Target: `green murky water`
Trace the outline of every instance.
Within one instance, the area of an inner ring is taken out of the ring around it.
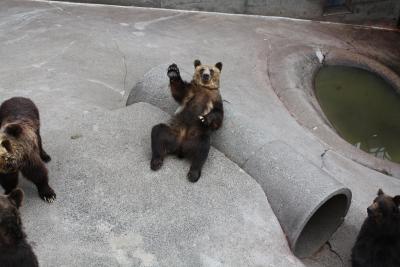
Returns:
[[[356,68],[341,66],[328,66],[322,68],[316,76],[315,81],[315,86],[317,98],[324,113],[340,135],[351,144],[379,158],[390,160],[394,162],[400,163],[400,95],[387,83],[380,77],[370,72]]]

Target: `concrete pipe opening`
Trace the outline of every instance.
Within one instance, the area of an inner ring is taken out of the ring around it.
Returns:
[[[333,196],[320,206],[316,208],[316,211],[312,214],[300,233],[293,249],[294,253],[300,258],[309,256],[312,252],[318,251],[337,229],[338,227],[343,221],[348,209],[349,203],[348,195],[341,193]]]

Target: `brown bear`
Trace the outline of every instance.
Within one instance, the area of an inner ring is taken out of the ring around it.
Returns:
[[[352,250],[352,254],[351,258],[353,267],[400,267],[400,212],[399,208],[400,202],[400,196],[390,197],[392,196],[387,195],[380,189],[373,203],[373,204],[367,208],[368,216],[363,224],[354,246]]]
[[[26,236],[23,230],[20,215],[18,210],[21,205],[23,198],[23,191],[19,189],[15,189],[8,195],[0,195],[0,267],[38,267],[39,265],[36,257],[30,245],[26,240]]]
[[[224,115],[222,99],[219,90],[220,76],[222,68],[222,63],[220,62],[214,65],[203,65],[199,60],[195,60],[194,65],[195,69],[192,81],[188,82],[182,80],[178,66],[175,64],[170,65],[167,71],[167,75],[170,80],[170,89],[173,97],[180,105],[169,124],[159,124],[153,127],[151,135],[152,157],[150,166],[152,170],[158,170],[162,165],[164,158],[167,154],[175,154],[179,156],[188,158],[191,162],[190,170],[187,176],[191,182],[197,182],[201,175],[201,170],[208,156],[210,145],[210,134],[221,127]]]
[[[28,179],[36,185],[40,197],[47,202],[52,202],[56,199],[56,195],[52,188],[48,185],[48,172],[44,163],[51,160],[50,156],[43,150],[40,132],[40,128],[39,111],[33,102],[29,99],[21,97],[14,97],[3,102],[0,107],[0,183],[5,190],[6,195],[18,186],[18,176],[19,170]]]

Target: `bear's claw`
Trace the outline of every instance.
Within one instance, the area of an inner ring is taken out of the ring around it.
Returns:
[[[57,198],[53,197],[48,198],[44,197],[43,200],[49,203],[53,203],[56,199]]]
[[[45,201],[49,203],[53,203],[56,199],[56,195],[52,188],[48,187],[47,188],[40,190],[39,193],[40,198],[41,198]]]
[[[178,66],[174,63],[169,66],[167,71],[167,75],[170,79],[174,79],[180,77],[180,72]]]

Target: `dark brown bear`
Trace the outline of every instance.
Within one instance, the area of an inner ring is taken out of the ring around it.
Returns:
[[[201,175],[201,170],[208,156],[210,145],[210,134],[221,127],[223,119],[223,105],[219,89],[220,74],[222,69],[222,62],[215,65],[202,65],[199,60],[195,60],[194,63],[195,70],[193,79],[190,83],[182,80],[179,70],[176,64],[170,65],[168,69],[167,74],[170,80],[170,87],[172,95],[180,106],[169,124],[159,124],[153,127],[151,135],[152,154],[151,165],[151,169],[158,170],[162,165],[164,158],[167,154],[175,154],[179,156],[188,158],[191,162],[190,170],[187,176],[191,182],[197,182]]]
[[[25,233],[23,231],[20,215],[18,210],[21,205],[23,198],[23,192],[19,189],[15,189],[8,195],[0,195],[0,267],[39,267],[37,259],[31,247],[27,242]]]
[[[377,196],[370,207],[368,207],[368,217],[364,222],[356,241],[355,245],[352,250],[352,267],[400,267],[400,212],[399,208],[400,202],[400,196],[391,197],[387,195],[380,189]]]
[[[19,170],[28,179],[36,185],[40,197],[47,202],[52,202],[56,199],[56,195],[48,183],[48,172],[44,163],[51,160],[50,156],[43,150],[40,132],[40,128],[39,111],[33,102],[29,99],[21,97],[14,97],[2,103],[0,109],[0,183],[5,190],[6,195],[18,186],[18,178]]]

